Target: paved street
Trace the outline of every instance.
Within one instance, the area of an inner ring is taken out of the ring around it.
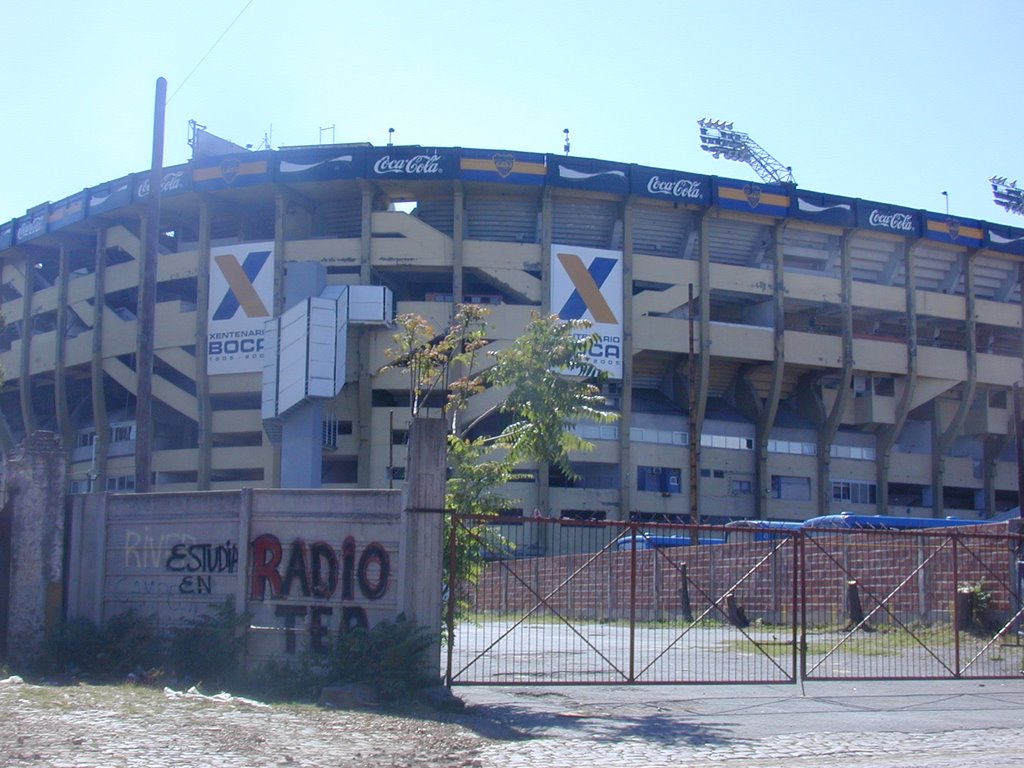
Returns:
[[[476,752],[481,766],[691,766],[714,764],[742,766],[829,766],[833,768],[908,766],[985,768],[1022,765],[1024,744],[1024,681],[817,683],[801,686],[585,687],[458,688],[457,693],[469,704],[472,717],[484,718],[493,725],[492,740]]]

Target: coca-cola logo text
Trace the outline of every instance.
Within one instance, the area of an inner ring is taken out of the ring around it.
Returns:
[[[905,232],[912,232],[914,228],[913,218],[910,214],[902,213],[883,213],[877,209],[873,209],[868,218],[869,224],[874,227],[880,227],[893,230]]]
[[[17,238],[20,240],[38,235],[44,233],[45,223],[44,216],[37,216],[29,221],[24,222],[19,225],[17,229]]]
[[[691,198],[696,199],[701,197],[701,192],[700,183],[696,180],[682,180],[674,181],[661,179],[656,175],[649,177],[647,185],[647,191],[652,194],[663,195],[684,198]]]
[[[391,158],[388,154],[380,158],[373,164],[373,169],[376,174],[393,174],[426,175],[442,173],[441,158],[437,153],[432,155],[418,155],[408,158]]]
[[[165,174],[162,179],[161,184],[161,193],[167,193],[181,190],[183,186],[184,171],[177,171]],[[137,197],[143,197],[148,195],[150,191],[150,181],[148,177],[140,183],[137,192]]]

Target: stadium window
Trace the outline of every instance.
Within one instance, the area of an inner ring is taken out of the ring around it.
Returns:
[[[106,491],[121,491],[134,490],[135,486],[135,479],[134,475],[123,475],[125,476],[108,477],[106,483]]]
[[[729,491],[730,495],[750,495],[752,492],[752,481],[748,480],[744,480],[732,479],[729,484]]]
[[[894,379],[891,377],[877,377],[873,379],[874,393],[879,396],[895,396],[895,388]]]
[[[560,513],[560,517],[564,524],[571,524],[571,522],[586,522],[603,521],[606,519],[607,513],[603,511],[564,509]]]
[[[677,468],[646,466],[637,466],[637,490],[659,492],[666,494],[681,493],[681,469]]]
[[[876,504],[876,484],[868,482],[833,480],[831,484],[832,500],[857,504]]]
[[[810,501],[811,495],[810,477],[772,475],[772,492],[773,498],[784,500],[799,501]]]

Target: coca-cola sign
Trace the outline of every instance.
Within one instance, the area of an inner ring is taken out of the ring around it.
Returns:
[[[161,194],[165,194],[182,191],[185,189],[184,171],[174,171],[165,174],[161,181]],[[140,198],[147,196],[150,191],[150,180],[147,176],[138,186],[137,191],[137,197]]]
[[[45,232],[45,216],[41,215],[37,215],[19,223],[16,232],[16,238],[18,242],[31,238],[39,236]]]
[[[912,232],[914,228],[914,222],[913,218],[910,214],[902,213],[885,213],[877,209],[873,209],[869,215],[868,220],[870,225],[874,227],[889,229],[901,232]]]
[[[700,183],[696,180],[687,179],[671,180],[664,180],[655,174],[649,178],[646,189],[651,195],[662,195],[676,198],[691,199],[700,199],[702,190]]]
[[[857,225],[866,228],[911,237],[920,236],[921,228],[921,222],[919,212],[909,209],[895,207],[868,201],[857,201]]]
[[[637,166],[631,168],[631,189],[634,194],[665,199],[697,205],[708,204],[710,187],[708,178],[673,171]]]
[[[403,175],[407,176],[440,175],[444,173],[441,155],[435,154],[419,154],[408,157],[394,157],[389,154],[382,156],[373,163],[373,172],[378,175]]]

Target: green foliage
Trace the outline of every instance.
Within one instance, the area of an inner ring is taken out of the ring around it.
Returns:
[[[163,657],[163,648],[153,616],[141,616],[132,609],[110,618],[102,629],[84,617],[71,619],[59,626],[48,640],[44,649],[42,664],[47,672],[62,674],[81,674],[103,678],[122,677],[130,673],[146,672],[160,667]]]
[[[251,618],[248,613],[236,613],[232,600],[228,597],[213,615],[204,614],[189,621],[186,627],[172,629],[169,653],[170,667],[178,677],[193,683],[201,682],[209,686],[222,686],[239,678],[240,663],[245,650],[245,631]]]
[[[478,354],[488,343],[484,336],[488,309],[479,305],[460,305],[445,334],[440,337],[429,322],[420,316],[412,314],[399,315],[395,320],[399,330],[393,337],[396,347],[387,349],[386,354],[393,362],[382,368],[382,372],[396,369],[408,372],[411,414],[417,417],[430,397],[436,393],[445,394],[445,414],[452,419],[451,429],[456,429],[455,419],[468,398],[483,389],[481,377],[475,370]]]
[[[587,353],[596,339],[595,335],[582,333],[591,325],[585,321],[565,321],[554,315],[548,316],[533,313],[530,322],[522,335],[509,347],[495,354],[495,364],[485,375],[486,385],[506,388],[509,394],[499,408],[501,412],[512,416],[513,421],[502,433],[497,443],[509,453],[501,459],[511,465],[532,461],[554,463],[569,477],[575,477],[568,459],[570,452],[591,450],[593,446],[569,428],[581,419],[601,423],[613,421],[617,416],[601,409],[603,402],[599,388],[591,382],[604,376],[587,360]]]
[[[982,579],[975,582],[962,583],[958,585],[958,593],[967,597],[967,615],[960,615],[961,628],[981,633],[993,630],[991,625],[992,618],[988,612],[994,597]]]
[[[385,703],[396,703],[407,698],[417,690],[435,684],[438,679],[428,671],[432,668],[427,654],[433,642],[427,630],[412,623],[400,615],[394,622],[382,621],[369,630],[355,629],[342,633],[339,637],[331,669],[333,679],[345,683],[362,683],[373,687]]]
[[[408,372],[411,408],[414,419],[430,396],[445,392],[445,414],[449,429],[447,456],[450,472],[446,488],[446,508],[466,515],[495,516],[508,509],[513,501],[497,491],[516,478],[518,466],[538,462],[554,463],[567,477],[575,477],[569,458],[571,453],[592,450],[592,444],[578,436],[572,428],[578,421],[610,422],[618,415],[602,410],[603,400],[595,383],[604,376],[586,358],[597,336],[586,332],[590,324],[585,321],[564,321],[556,316],[533,313],[524,333],[509,346],[489,355],[491,366],[478,372],[484,345],[488,310],[477,305],[460,305],[445,335],[439,335],[427,321],[413,314],[397,317],[396,347],[386,353],[393,362],[382,370],[403,370]],[[510,547],[486,526],[482,524],[455,529],[455,569],[460,583],[474,583],[481,569],[483,550]],[[499,388],[505,395],[503,402],[461,427],[458,418],[471,397],[489,387]],[[507,426],[496,434],[474,435],[483,420],[497,414],[504,416]],[[444,558],[445,580],[449,584],[450,559]],[[449,518],[447,534],[452,534]]]

